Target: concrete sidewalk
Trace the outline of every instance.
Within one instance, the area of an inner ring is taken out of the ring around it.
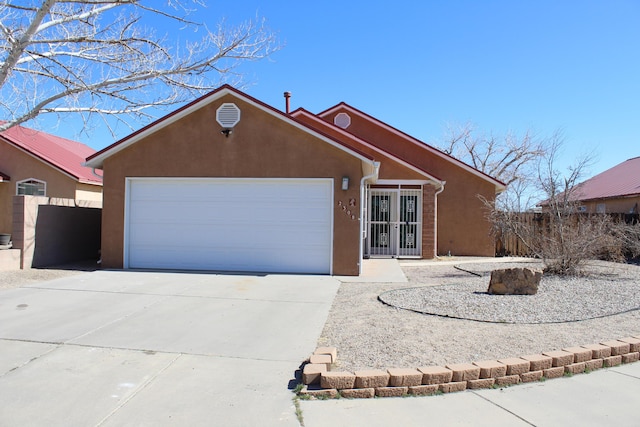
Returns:
[[[347,425],[351,427],[390,426],[421,426],[428,425],[451,426],[535,426],[539,427],[564,426],[587,426],[638,425],[638,409],[640,405],[640,361],[632,364],[598,370],[594,372],[540,382],[523,384],[503,389],[489,389],[477,391],[470,391],[427,397],[388,398],[351,400],[344,399],[323,401],[300,401],[305,427],[318,427]]]
[[[0,292],[0,426],[158,426],[163,425],[298,426],[292,392],[287,389],[300,363],[313,351],[339,285],[336,279],[329,277],[275,275],[257,276],[147,272],[97,271]]]

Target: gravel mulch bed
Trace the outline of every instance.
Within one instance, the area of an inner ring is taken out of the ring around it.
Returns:
[[[436,286],[427,286],[388,291],[381,294],[379,298],[384,303],[395,307],[427,314],[486,322],[528,324],[570,322],[598,318],[640,309],[640,280],[631,270],[601,265],[587,266],[586,273],[583,277],[563,277],[552,275],[543,275],[536,295],[491,295],[486,292],[491,271],[498,268],[529,267],[543,267],[529,264],[468,264],[459,267],[471,273],[468,277],[461,278],[459,283]]]
[[[460,267],[482,274],[480,278],[449,265],[431,264],[423,267],[402,267],[410,283],[342,283],[318,343],[319,346],[335,346],[338,350],[337,369],[354,370],[372,368],[381,369],[397,367],[404,368],[488,360],[532,354],[640,334],[640,310],[636,310],[584,320],[565,321],[561,323],[503,323],[499,317],[495,323],[425,314],[390,306],[379,301],[378,297],[386,292],[418,287],[427,292],[429,287],[448,289],[451,293],[448,299],[462,317],[471,317],[470,311],[460,311],[466,304],[456,303],[456,292],[464,292],[470,299],[489,297],[472,292],[485,292],[489,282],[488,271],[495,266],[488,264],[465,264]],[[623,292],[628,296],[630,289],[638,289],[640,266],[608,263],[594,263],[590,267],[591,276],[568,280],[567,287],[573,291],[556,290],[557,294],[538,305],[544,311],[542,304],[562,303],[568,313],[582,313],[578,318],[593,317],[594,307],[605,307],[607,313],[625,311],[630,306],[621,306],[626,299],[617,295]],[[492,311],[519,316],[514,304],[494,307]],[[544,291],[542,287],[537,296],[541,296],[546,290],[546,284]],[[514,266],[500,263],[499,268]],[[545,319],[540,315],[537,322]]]
[[[36,268],[20,270],[16,270],[0,271],[0,290],[17,288],[29,284],[36,283],[82,273],[82,272],[95,271],[98,267],[95,261],[85,261],[65,265],[43,268]]]

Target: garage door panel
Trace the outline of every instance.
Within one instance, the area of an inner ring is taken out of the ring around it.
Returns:
[[[247,179],[231,180],[205,179],[132,179],[129,186],[127,230],[127,248],[128,266],[135,268],[157,268],[246,271],[331,273],[332,219],[332,180]]]
[[[258,250],[251,248],[241,248],[226,250],[211,250],[207,252],[193,252],[188,260],[184,256],[184,252],[176,248],[166,248],[152,252],[139,252],[140,255],[133,256],[131,262],[141,268],[232,271],[276,272],[299,273],[323,273],[327,265],[319,259],[325,254],[323,250],[317,251],[314,258],[310,251],[311,258],[306,259],[304,263],[296,262],[295,257],[287,256],[293,254],[277,253],[276,251]],[[279,266],[274,271],[274,264]],[[246,267],[249,262],[252,268]],[[233,255],[240,255],[240,259]]]

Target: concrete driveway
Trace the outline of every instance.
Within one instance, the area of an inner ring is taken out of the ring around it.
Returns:
[[[0,426],[92,426],[225,425],[298,426],[291,392],[287,388],[301,362],[313,351],[340,282],[330,277],[273,275],[255,276],[152,272],[96,271],[0,292]]]

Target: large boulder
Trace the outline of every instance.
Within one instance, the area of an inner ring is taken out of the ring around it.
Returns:
[[[492,271],[490,282],[487,292],[490,294],[505,295],[533,295],[537,293],[538,288],[542,275],[542,271],[537,269],[525,268],[511,268],[507,269],[499,269]]]

